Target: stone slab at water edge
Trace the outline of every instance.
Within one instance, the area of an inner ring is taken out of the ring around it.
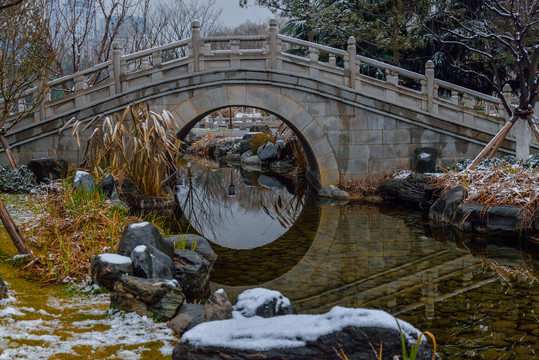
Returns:
[[[220,360],[225,358],[236,359],[288,359],[301,360],[324,359],[338,359],[342,352],[350,359],[365,359],[376,358],[373,348],[377,351],[382,343],[382,359],[393,359],[394,355],[402,355],[401,337],[396,319],[385,311],[334,307],[330,312],[320,315],[287,315],[268,318],[255,317],[247,318],[242,317],[226,320],[203,323],[185,333],[172,354],[172,360],[192,360],[197,359]],[[408,351],[420,335],[420,331],[405,321],[398,320],[406,341]],[[433,352],[423,337],[416,360],[429,360],[433,358]]]

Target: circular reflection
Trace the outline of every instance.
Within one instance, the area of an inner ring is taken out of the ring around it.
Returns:
[[[246,172],[231,168],[219,168],[193,162],[180,175],[180,180],[177,189],[177,197],[181,208],[191,227],[207,239],[221,247],[235,249],[250,249],[260,247],[273,242],[290,229],[300,214],[304,206],[304,191],[296,192],[290,181],[282,177],[267,175],[254,172]]]

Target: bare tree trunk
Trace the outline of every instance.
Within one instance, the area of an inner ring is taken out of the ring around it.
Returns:
[[[12,240],[17,249],[18,249],[19,253],[24,254],[32,255],[32,252],[26,243],[25,239],[19,231],[16,225],[13,221],[9,213],[5,207],[3,202],[0,198],[0,218]]]
[[[5,132],[0,132],[0,141],[2,144],[9,161],[10,165],[13,170],[16,169],[17,165],[8,142],[7,141],[5,137]]]

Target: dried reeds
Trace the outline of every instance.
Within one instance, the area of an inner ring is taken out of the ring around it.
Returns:
[[[455,186],[464,186],[467,190],[467,196],[464,201],[470,203],[476,203],[487,206],[511,205],[520,207],[528,214],[533,215],[539,198],[539,189],[537,185],[539,182],[539,168],[529,168],[518,165],[494,165],[489,168],[481,170],[449,171],[433,178],[434,185],[441,187],[446,191]]]
[[[175,160],[181,143],[175,136],[173,130],[173,119],[171,114],[165,110],[159,114],[137,103],[126,108],[121,116],[116,113],[103,119],[100,115],[94,119],[83,128],[81,121],[73,122],[73,133],[80,147],[79,132],[95,127],[87,142],[84,155],[89,161],[94,177],[99,178],[108,173],[112,174],[120,182],[126,178],[132,181],[136,188],[142,195],[155,197],[166,196],[161,184],[169,172],[177,171]]]

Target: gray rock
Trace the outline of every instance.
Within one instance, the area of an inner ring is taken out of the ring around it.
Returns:
[[[238,296],[236,304],[234,306],[234,310],[240,312],[245,317],[260,316],[266,318],[283,315],[295,314],[296,310],[288,298],[284,297],[280,292],[263,288],[255,288],[244,291]]]
[[[51,180],[57,180],[62,178],[66,174],[68,169],[68,164],[66,159],[60,158],[54,158],[48,157],[46,158],[34,159],[30,161],[27,165],[28,169],[32,171],[35,174],[37,182],[40,183],[46,179]]]
[[[272,132],[269,126],[265,124],[255,124],[250,127],[249,132],[254,133],[259,133],[261,132],[270,133]]]
[[[254,155],[244,156],[243,154],[242,159],[242,163],[243,163],[247,165],[258,165],[262,164],[262,162],[260,158],[258,156]]]
[[[181,234],[164,238],[170,242],[174,245],[177,241],[185,241],[185,249],[194,251],[208,261],[212,266],[217,259],[217,255],[213,249],[210,243],[207,239],[202,236],[194,234]]]
[[[341,351],[351,360],[379,358],[373,354],[373,347],[382,354],[384,360],[394,359],[394,356],[402,354],[401,335],[388,313],[384,321],[380,321],[379,325],[372,323],[365,326],[355,325],[329,327],[325,332],[318,330],[314,336],[310,336],[293,326],[294,331],[283,331],[283,326],[294,323],[294,315],[288,315],[286,321],[280,322],[277,318],[271,319],[241,320],[240,324],[237,319],[233,319],[216,322],[203,323],[185,334],[172,353],[172,360],[191,360],[198,359],[219,360],[224,359],[247,360],[257,359],[278,360],[282,359],[309,360],[315,359],[322,360],[338,359]],[[416,343],[419,332],[408,324],[401,323],[406,341],[407,353],[410,353],[411,345]],[[315,315],[325,320],[314,321],[324,323],[341,321],[350,317],[342,313],[345,308],[341,308],[326,314]],[[421,341],[415,360],[433,360],[433,352],[426,341]],[[215,333],[218,329],[223,333],[219,335],[219,345],[195,345],[201,341],[211,344],[212,340],[211,334]],[[249,345],[249,334],[255,339],[253,344],[267,344],[261,351]],[[295,346],[286,345],[298,341],[302,343]],[[365,313],[364,318],[373,316]],[[305,333],[312,333],[306,328]],[[241,331],[242,336],[238,336],[238,331]],[[364,309],[353,309],[360,312]]]
[[[148,222],[130,224],[123,233],[118,246],[118,253],[125,256],[130,256],[134,248],[140,245],[145,245],[149,248],[156,248],[168,256],[172,259],[174,256],[174,246],[169,242],[164,240],[156,227]]]
[[[242,136],[242,140],[247,141],[251,141],[255,135],[262,133],[259,131],[249,131]]]
[[[446,192],[437,200],[434,203],[430,208],[429,213],[429,219],[435,222],[440,223],[450,223],[452,222],[459,204],[465,199],[467,191],[463,186],[458,186],[451,189]]]
[[[259,147],[257,150],[257,155],[261,161],[272,161],[278,159],[278,152],[279,144],[275,144],[272,142],[267,142]],[[284,145],[281,144],[281,148],[284,148]]]
[[[333,185],[326,185],[319,190],[319,196],[325,198],[336,199],[341,200],[345,200],[350,198],[350,195],[345,191],[344,191]]]
[[[138,277],[150,279],[157,278],[172,280],[175,269],[174,263],[172,259],[162,252],[155,248],[149,248],[144,245],[138,245],[131,253],[131,258],[133,262],[133,275]]]
[[[175,280],[169,281],[161,279],[146,279],[130,276],[126,276],[119,279],[114,286],[114,290],[111,294],[111,302],[110,307],[128,312],[135,312],[141,316],[147,316],[160,321],[167,321],[171,319],[175,316],[182,305],[185,299],[180,286]]]
[[[116,184],[114,179],[112,175],[108,174],[97,186],[98,189],[111,200],[119,200],[119,196],[117,190]]]
[[[211,267],[209,262],[201,256],[195,252],[190,250],[184,250],[176,249],[174,258],[175,268],[174,278],[181,286],[188,302],[199,299],[208,295],[206,295],[209,289],[209,278]]]
[[[230,163],[233,164],[237,165],[241,163],[241,154],[237,153],[232,153],[234,154],[230,154],[229,159]]]
[[[180,336],[187,331],[200,324],[204,321],[203,318],[204,305],[200,304],[186,304],[188,303],[182,305],[177,315],[167,323],[167,327],[168,327],[178,336]]]
[[[531,230],[534,226],[534,219],[525,215],[523,211],[518,207],[512,206],[484,206],[477,204],[472,204],[464,203],[459,205],[453,218],[452,225],[458,229],[465,232],[474,232],[488,234],[492,236],[517,237],[524,231]]]
[[[0,274],[0,299],[3,299],[7,297],[7,295],[8,289],[6,284]]]
[[[252,148],[251,150],[251,145],[250,140],[248,140],[242,139],[239,144],[239,150],[240,154],[244,154],[242,153],[249,152],[251,155]]]
[[[436,169],[436,165],[438,152],[435,148],[423,147],[421,148],[416,148],[415,150],[413,164],[413,171],[417,173],[433,173]]]
[[[204,306],[203,318],[205,322],[212,321],[231,319],[233,309],[232,305],[223,289],[219,289],[213,294],[209,297]]]
[[[96,187],[95,181],[93,177],[90,173],[83,171],[80,170],[76,171],[73,183],[74,188],[80,188],[84,189],[87,193],[90,193],[94,191]]]
[[[282,190],[284,187],[283,183],[276,178],[276,177],[269,175],[261,174],[258,178],[258,184],[262,186],[269,189],[278,190]]]
[[[389,179],[382,182],[377,189],[382,198],[387,201],[397,201],[417,205],[421,204],[425,196],[425,189],[431,181],[431,177],[426,175],[413,173],[404,179]]]
[[[94,257],[91,267],[91,275],[93,283],[111,290],[113,290],[115,283],[123,276],[129,276],[133,274],[133,265],[130,258],[116,254],[101,254]]]

